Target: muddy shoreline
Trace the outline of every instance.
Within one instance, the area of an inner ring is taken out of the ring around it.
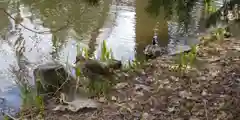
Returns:
[[[139,119],[150,120],[183,120],[187,119],[192,120],[235,120],[240,119],[240,115],[238,114],[240,111],[239,101],[240,79],[240,40],[232,38],[227,38],[223,40],[216,40],[209,42],[208,37],[202,38],[197,52],[196,65],[182,74],[172,68],[176,65],[174,57],[169,56],[165,56],[146,62],[141,68],[131,71],[126,72],[122,75],[119,83],[114,88],[109,95],[112,100],[103,100],[101,96],[98,101],[102,103],[101,107],[96,110],[90,111],[82,110],[78,112],[74,113],[68,111],[64,112],[59,112],[53,111],[51,107],[46,106],[43,115],[45,120],[64,120],[68,119],[75,120],[83,119],[90,120],[124,120],[122,119],[131,120]],[[37,117],[32,117],[30,119],[34,119]]]

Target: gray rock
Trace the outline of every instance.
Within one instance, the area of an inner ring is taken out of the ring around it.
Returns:
[[[51,93],[53,93],[60,90],[61,91],[67,91],[69,90],[69,86],[71,82],[75,82],[75,76],[72,75],[63,65],[56,63],[46,63],[48,64],[43,64],[38,66],[34,71],[34,76],[35,84],[37,88],[38,94]]]

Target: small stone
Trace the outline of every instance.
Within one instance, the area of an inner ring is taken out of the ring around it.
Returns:
[[[131,103],[128,103],[129,107],[132,109],[136,108],[135,107],[135,105],[132,101]]]
[[[149,91],[152,89],[148,86],[141,84],[135,84],[135,90],[138,91],[142,90]]]
[[[189,98],[191,96],[191,92],[184,91],[180,91],[179,94],[180,97],[185,98]]]
[[[171,85],[166,86],[167,89],[171,89],[172,88]]]
[[[99,100],[99,102],[103,102],[102,103],[106,102],[106,99],[104,97],[100,97]]]
[[[163,84],[169,84],[171,82],[167,79],[166,78],[163,82]]]
[[[122,74],[126,77],[130,76],[128,75],[130,74],[124,73]]]
[[[148,118],[149,114],[145,112],[145,113],[142,114],[142,119],[145,120]]]
[[[173,119],[176,120],[183,120],[183,118],[175,118],[177,119]]]
[[[128,86],[128,83],[124,82],[120,83],[119,83],[113,88],[117,89],[121,89],[124,88]]]
[[[190,117],[190,119],[188,120],[201,120],[198,118],[194,117]]]
[[[142,92],[135,92],[136,95],[140,96],[144,96],[144,93]]]
[[[164,87],[161,83],[158,88],[158,89],[162,89]]]
[[[220,95],[219,97],[223,98],[227,96],[225,95]]]
[[[203,95],[201,96],[206,96],[208,93],[207,94],[206,90],[203,90],[201,94]]]
[[[111,100],[116,101],[117,99],[114,95],[113,97],[112,95]]]
[[[172,112],[176,109],[173,107],[169,107],[168,110],[168,112]]]

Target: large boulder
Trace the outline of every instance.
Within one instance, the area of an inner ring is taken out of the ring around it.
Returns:
[[[70,72],[62,65],[58,63],[47,63],[45,64],[39,65],[34,71],[34,76],[35,84],[37,88],[38,94],[53,93],[54,93],[57,91],[69,91],[70,83],[75,82],[75,76]]]

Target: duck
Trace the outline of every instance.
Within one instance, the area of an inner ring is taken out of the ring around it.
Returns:
[[[75,61],[76,67],[80,68],[82,73],[87,77],[99,76],[100,75],[107,76],[112,75],[113,71],[114,70],[119,69],[123,66],[122,65],[121,61],[116,60],[112,59],[114,60],[101,61],[94,59],[88,59],[82,56],[83,55],[80,55],[76,56],[76,63]]]
[[[161,56],[168,53],[168,52],[167,48],[163,47],[161,47],[158,45],[158,41],[159,41],[158,37],[155,33],[154,37],[153,35],[152,44],[147,45],[144,50],[144,53],[147,59],[150,59],[155,58],[159,56]]]

